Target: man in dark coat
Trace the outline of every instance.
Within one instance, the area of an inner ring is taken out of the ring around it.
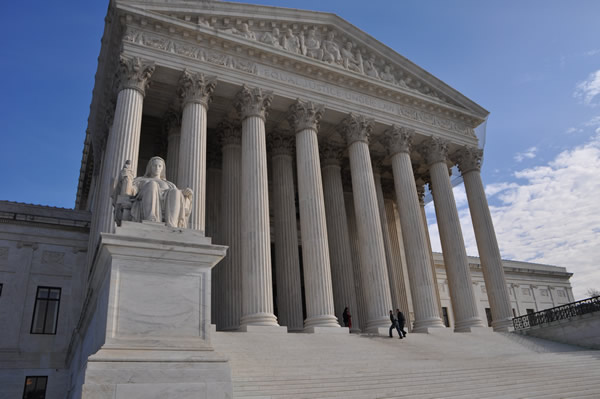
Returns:
[[[389,337],[392,338],[392,331],[394,328],[398,331],[399,337],[401,340],[403,338],[402,334],[399,329],[398,326],[397,320],[395,318],[392,310],[390,310],[389,313],[391,323],[392,323],[389,329]]]
[[[397,330],[398,328],[401,337],[406,337],[407,334],[405,330],[404,331],[405,321],[406,323],[405,317],[402,312],[398,309],[397,310],[397,321],[398,325]]]

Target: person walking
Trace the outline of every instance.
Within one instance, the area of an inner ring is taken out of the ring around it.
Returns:
[[[402,312],[398,309],[397,310],[397,321],[399,333],[401,333],[400,337],[406,337],[407,334],[404,328],[406,320],[405,317]]]
[[[392,332],[394,328],[398,331],[399,337],[401,339],[403,338],[402,334],[399,329],[398,326],[397,320],[395,319],[394,314],[392,310],[390,310],[389,313],[391,324],[391,325],[389,329],[389,337],[392,338],[393,336]]]

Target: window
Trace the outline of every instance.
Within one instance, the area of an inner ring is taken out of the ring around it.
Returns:
[[[2,293],[3,284],[1,283],[0,283],[0,297]]]
[[[491,309],[489,308],[485,308],[485,310],[487,321],[488,327],[491,327],[492,325],[492,318]]]
[[[526,309],[527,314],[531,314],[535,313],[535,310],[533,309]]]
[[[38,287],[37,291],[32,323],[31,330],[31,334],[56,334],[59,308],[61,292],[61,288],[49,287]]]
[[[448,308],[446,307],[442,307],[443,320],[446,327],[450,327],[450,325],[448,313]]]
[[[47,382],[48,376],[28,376],[25,380],[25,384],[24,388],[23,399],[45,399]]]
[[[514,308],[512,308],[513,317],[517,317],[516,312]]]

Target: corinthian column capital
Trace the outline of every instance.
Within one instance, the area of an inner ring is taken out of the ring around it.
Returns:
[[[343,148],[334,144],[328,143],[323,143],[319,145],[319,149],[321,161],[321,167],[332,166],[341,166]]]
[[[286,155],[291,156],[294,154],[295,144],[295,137],[291,134],[273,133],[268,136],[267,140],[267,144],[272,155],[273,156],[282,155]]]
[[[183,72],[179,80],[179,85],[178,94],[183,100],[183,106],[189,103],[197,103],[207,107],[212,99],[212,95],[217,83],[216,77],[208,77],[201,73],[195,73],[191,72],[186,69]]]
[[[348,146],[357,141],[361,141],[368,144],[370,135],[371,135],[374,124],[374,119],[361,115],[352,113],[344,119],[338,127],[338,129],[346,141]]]
[[[119,91],[126,89],[133,89],[138,91],[143,95],[145,95],[145,90],[149,85],[149,79],[155,70],[155,66],[154,62],[143,60],[139,57],[129,58],[121,55],[120,60],[120,66],[118,80],[119,78]]]
[[[460,171],[463,175],[471,171],[480,171],[481,163],[483,154],[483,150],[478,148],[468,146],[470,147],[465,147],[459,150],[454,154],[453,158],[456,162]]]
[[[396,125],[392,125],[391,128],[387,129],[384,133],[382,140],[383,143],[388,150],[390,155],[392,156],[398,153],[410,153],[413,143],[413,139],[415,134],[414,130],[405,127],[401,127]]]
[[[297,98],[296,102],[289,107],[288,122],[295,132],[299,132],[306,129],[311,129],[315,131],[318,131],[320,120],[324,112],[324,105],[314,103],[310,101],[304,101]]]
[[[437,137],[431,137],[430,139],[425,141],[419,148],[419,151],[424,158],[427,164],[430,165],[440,162],[446,162],[448,158],[448,142],[444,140]]]
[[[241,126],[238,124],[228,120],[223,120],[225,121],[220,122],[217,128],[220,143],[224,147],[230,145],[241,145]]]
[[[242,120],[252,116],[257,116],[265,121],[272,101],[273,95],[273,91],[266,91],[259,88],[250,88],[244,84],[242,88],[236,97],[235,104],[237,112]]]

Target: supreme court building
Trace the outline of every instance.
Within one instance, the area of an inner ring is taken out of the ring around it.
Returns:
[[[112,293],[102,297],[102,278],[103,245],[121,248],[135,238],[161,241],[160,234],[148,228],[116,227],[113,208],[114,184],[127,161],[137,176],[143,175],[149,160],[158,155],[166,161],[166,180],[193,191],[189,227],[205,248],[214,247],[227,255],[199,280],[201,319],[216,325],[217,331],[280,331],[314,333],[349,332],[340,326],[345,306],[353,315],[351,332],[387,334],[390,309],[402,309],[415,333],[450,326],[457,333],[490,326],[496,331],[508,331],[514,314],[522,314],[514,282],[508,285],[480,175],[482,149],[474,130],[487,120],[488,111],[373,38],[333,14],[215,1],[110,0],[85,139],[75,210],[60,217],[50,211],[65,241],[74,248],[67,260],[73,282],[68,294],[81,301],[70,309],[70,330],[61,345],[71,398],[81,394],[88,355],[105,362],[128,342],[124,337],[99,359],[95,352],[122,331],[117,328],[119,297]],[[458,173],[464,182],[480,257],[477,261],[467,257],[451,181]],[[424,209],[425,190],[431,190],[444,255],[432,254]],[[563,292],[564,303],[573,297],[563,268],[556,288],[547,282],[548,293]],[[51,253],[39,261],[61,265],[65,258]],[[97,314],[104,300],[112,318]],[[50,217],[41,210],[30,211],[36,218]],[[200,337],[208,342],[210,331],[201,329]],[[132,327],[127,337],[145,335]],[[170,332],[168,348],[178,346]],[[539,275],[551,272],[540,265]],[[180,279],[170,289],[182,287]],[[182,248],[196,245],[188,240]]]

